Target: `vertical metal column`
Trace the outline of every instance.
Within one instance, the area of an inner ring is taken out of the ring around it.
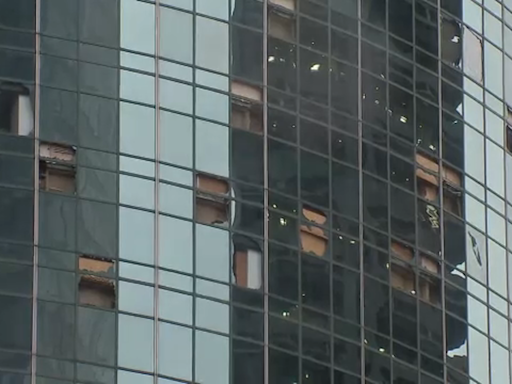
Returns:
[[[155,207],[154,220],[154,309],[153,313],[154,319],[154,336],[153,356],[154,360],[153,364],[154,370],[154,374],[153,378],[154,384],[158,384],[158,380],[159,332],[159,242],[159,184],[160,174],[159,170],[160,146],[160,119],[159,96],[159,67],[160,45],[160,0],[156,0],[155,3],[155,96],[155,160],[154,209]]]
[[[269,292],[269,200],[268,189],[269,185],[268,180],[269,175],[268,168],[268,109],[267,105],[268,99],[267,89],[268,85],[268,64],[267,60],[268,52],[268,0],[264,0],[263,5],[263,86],[262,94],[263,110],[263,167],[264,176],[263,180],[264,194],[264,214],[263,267],[264,321],[264,384],[269,384]]]
[[[361,383],[364,383],[365,373],[365,342],[365,334],[363,325],[364,323],[364,266],[363,254],[364,250],[364,230],[363,219],[364,215],[363,180],[362,161],[363,163],[363,145],[362,141],[363,133],[363,117],[362,102],[363,98],[362,81],[362,8],[362,0],[357,0],[358,50],[358,87],[357,91],[358,103],[357,109],[358,125],[358,165],[359,187],[359,210],[358,214],[359,218],[359,259],[360,287],[360,295],[359,299],[360,311],[361,333],[360,341],[361,347]]]
[[[40,118],[40,71],[41,67],[40,46],[40,36],[41,24],[40,20],[41,10],[41,0],[35,0],[35,8],[35,78],[34,93],[35,97],[34,106],[34,186],[33,240],[34,244],[33,251],[33,275],[32,298],[32,329],[31,368],[31,384],[36,384],[37,362],[36,353],[37,355],[37,339],[38,335],[37,322],[37,303],[38,281],[38,265],[39,225],[39,147],[39,130],[40,126],[39,122]]]
[[[444,383],[448,382],[447,367],[447,349],[446,318],[446,301],[445,278],[444,231],[444,220],[443,199],[444,193],[443,186],[444,182],[443,175],[443,132],[442,127],[443,123],[442,100],[442,80],[441,76],[442,72],[442,63],[441,59],[442,43],[441,24],[442,26],[441,0],[437,0],[437,18],[438,26],[437,30],[438,40],[438,56],[437,54],[438,64],[437,74],[438,76],[438,104],[439,102],[438,123],[439,151],[439,182],[440,186],[439,191],[440,213],[439,212],[440,230],[440,248],[441,270],[441,295],[442,317],[443,351],[443,364],[444,366],[443,373]]]

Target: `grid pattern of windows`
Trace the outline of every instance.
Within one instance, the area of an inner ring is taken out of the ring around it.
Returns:
[[[0,382],[28,382],[30,377],[32,342],[33,273],[34,169],[34,141],[25,136],[33,129],[34,122],[33,109],[35,74],[35,44],[34,40],[35,22],[35,9],[33,1],[22,0],[14,6],[5,1],[0,1],[0,248],[0,320],[2,329],[0,339]]]
[[[38,94],[34,105],[36,120],[34,128],[38,194],[36,200],[37,218],[36,257],[37,265],[34,274],[36,300],[35,304],[32,375],[34,383],[73,382],[110,383],[116,382],[117,353],[116,348],[121,317],[116,310],[122,294],[119,279],[118,243],[119,135],[119,26],[117,1],[97,0],[64,1],[60,0],[33,1],[38,13],[36,76]]]
[[[43,384],[57,383],[122,384],[288,384],[423,383],[512,384],[511,364],[512,240],[512,0],[0,0],[0,308],[3,328],[0,337],[0,382]]]

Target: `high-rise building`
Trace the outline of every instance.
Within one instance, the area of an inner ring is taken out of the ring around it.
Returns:
[[[512,336],[512,102],[512,0],[120,0],[0,0],[0,384],[511,384]]]

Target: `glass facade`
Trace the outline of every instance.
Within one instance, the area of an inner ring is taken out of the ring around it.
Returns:
[[[512,384],[512,90],[512,0],[0,0],[0,361],[0,383],[11,384],[442,384]]]

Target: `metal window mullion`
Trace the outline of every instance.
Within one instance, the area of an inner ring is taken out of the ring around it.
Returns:
[[[40,86],[41,78],[40,74],[41,66],[41,58],[40,54],[41,41],[40,37],[41,23],[40,17],[41,13],[41,0],[35,0],[35,80],[34,91],[35,95],[34,102],[34,180],[33,231],[33,273],[32,296],[32,325],[31,366],[31,384],[36,384],[37,360],[38,315],[37,306],[38,282],[38,265],[39,255],[38,251],[39,241],[39,147],[38,143],[40,126],[39,122],[40,114]]]
[[[444,201],[443,203],[444,190],[443,185],[444,181],[443,172],[444,168],[443,159],[443,132],[442,128],[443,124],[442,91],[442,62],[441,58],[442,46],[442,36],[441,29],[442,25],[441,0],[437,0],[437,37],[438,47],[437,60],[438,66],[437,70],[438,82],[438,111],[439,163],[439,203],[440,211],[439,215],[440,229],[440,252],[441,278],[441,296],[442,318],[443,350],[443,382],[448,383],[447,356],[447,336],[446,313],[445,265],[444,232]]]
[[[153,378],[154,384],[158,384],[158,375],[159,367],[158,363],[159,355],[159,267],[159,186],[160,174],[159,170],[160,146],[160,108],[159,85],[159,75],[160,69],[159,65],[160,47],[160,0],[155,0],[155,54],[155,91],[154,95],[155,101],[155,156],[154,160],[155,164],[154,204],[154,302],[153,317],[154,315],[153,364],[154,373]]]
[[[269,195],[268,191],[269,183],[269,174],[268,165],[269,165],[268,152],[268,62],[267,58],[268,54],[268,0],[264,0],[263,5],[263,60],[262,64],[263,68],[263,87],[262,91],[263,113],[263,180],[264,194],[263,198],[264,210],[263,257],[263,271],[264,327],[264,384],[270,384],[269,369],[270,358],[269,343],[269,249]]]
[[[334,337],[335,332],[334,321],[334,267],[333,261],[334,257],[333,252],[334,248],[333,219],[334,221],[333,208],[333,201],[332,158],[332,74],[331,70],[332,66],[332,27],[331,23],[332,15],[332,9],[331,6],[328,10],[328,20],[327,24],[328,32],[328,82],[327,86],[328,120],[328,155],[329,159],[328,168],[328,181],[329,185],[328,190],[329,191],[328,195],[329,201],[328,203],[329,211],[327,215],[328,219],[328,241],[329,243],[328,252],[330,252],[329,269],[330,325],[330,345],[331,351],[330,356],[331,372],[331,382],[334,382],[335,378],[334,367]]]
[[[505,149],[503,152],[503,161],[505,165],[504,185],[505,207],[505,217],[506,215],[508,200],[507,177],[511,177],[506,172],[507,144],[507,134],[508,126],[505,122],[503,133],[503,141]],[[506,66],[506,52],[503,52],[502,59],[502,80],[503,78],[502,92],[504,101],[504,116],[508,117],[508,108],[506,100],[505,78],[506,76],[505,70]],[[509,252],[508,250],[511,245],[508,236],[506,236],[505,241],[506,263],[506,272],[508,278],[510,267],[510,261],[508,256]],[[510,295],[511,283],[509,277],[506,281],[507,289],[506,296],[509,302],[511,300]],[[512,359],[508,358],[509,372],[509,384],[512,384],[512,363]],[[505,29],[506,27],[503,21],[501,27],[502,41],[505,42]],[[507,342],[508,347],[510,350],[512,341],[510,333],[510,326],[507,333],[508,337]],[[507,305],[507,318],[510,319],[511,315],[511,310],[510,305]],[[510,225],[506,216],[505,220],[507,229]]]
[[[365,341],[364,320],[365,316],[364,305],[364,262],[363,258],[364,248],[364,222],[363,224],[364,213],[363,206],[364,208],[363,177],[362,167],[363,161],[363,144],[362,140],[363,134],[363,130],[362,91],[362,0],[357,0],[358,34],[358,77],[357,82],[358,86],[357,91],[358,105],[357,109],[358,119],[358,162],[359,212],[359,271],[360,279],[359,283],[360,287],[359,301],[360,321],[360,341],[361,349],[360,351],[361,365],[360,369],[361,383],[364,383],[365,373]]]
[[[392,329],[392,323],[393,319],[392,312],[392,303],[393,293],[391,272],[392,274],[391,259],[391,246],[390,242],[391,226],[391,181],[390,177],[391,173],[390,159],[391,161],[390,147],[391,149],[389,128],[390,116],[386,109],[387,134],[386,137],[386,144],[388,164],[388,227],[388,237],[389,235],[387,253],[389,269],[388,267],[388,316],[389,330],[388,334],[389,338],[389,355],[388,359],[389,367],[390,381],[393,381],[393,362],[392,358],[393,354]],[[385,70],[386,76],[386,108],[389,109],[390,105],[390,86],[389,81],[390,75],[390,52],[389,48],[390,44],[389,27],[389,2],[394,0],[388,0],[385,2],[386,10],[385,14],[386,46],[386,66]],[[413,75],[413,82],[414,80],[414,73]]]
[[[192,75],[192,92],[193,96],[192,105],[192,149],[193,191],[193,199],[192,246],[192,303],[192,342],[191,371],[192,382],[195,383],[196,359],[196,302],[196,290],[197,286],[196,271],[196,227],[197,207],[196,203],[197,195],[197,182],[196,159],[196,102],[195,104],[197,90],[196,85],[196,46],[197,12],[196,1],[193,0],[193,15],[192,28],[193,32],[192,47],[192,66],[193,70]],[[229,308],[229,314],[231,317],[231,305]],[[230,290],[230,300],[231,298],[231,288]]]
[[[302,162],[300,146],[301,144],[300,136],[301,124],[300,114],[301,110],[300,105],[301,82],[302,82],[300,70],[301,70],[301,58],[302,48],[299,44],[300,28],[300,17],[301,3],[297,0],[295,13],[296,17],[295,22],[295,26],[296,30],[294,43],[296,47],[296,57],[297,67],[296,76],[297,88],[296,86],[297,93],[295,99],[295,105],[296,109],[295,114],[297,130],[296,141],[295,147],[297,159],[296,169],[298,177],[297,178],[297,198],[298,204],[301,204],[301,167]],[[300,242],[300,223],[301,217],[298,213],[297,222],[298,224],[296,230],[298,240],[299,238],[298,253],[298,290],[299,294],[297,302],[299,311],[298,312],[298,357],[299,361],[298,368],[298,382],[303,383],[303,347],[302,328],[303,330],[302,315],[302,258]],[[301,208],[299,205],[299,212],[301,212]]]
[[[418,49],[416,42],[416,31],[417,27],[416,16],[416,3],[413,1],[412,9],[413,37],[412,35],[413,55],[413,61],[414,65],[413,70],[413,91],[412,96],[413,114],[412,118],[413,124],[413,138],[415,147],[414,156],[414,182],[414,200],[415,214],[414,218],[416,231],[415,232],[414,249],[413,253],[414,267],[413,275],[416,293],[415,297],[416,307],[416,327],[415,331],[417,340],[417,362],[416,366],[417,370],[417,378],[418,382],[421,382],[421,339],[419,333],[421,319],[420,318],[420,302],[419,298],[420,294],[420,275],[418,265],[419,253],[419,242],[418,237],[419,233],[418,222],[419,213],[418,196],[419,196],[418,189],[417,171],[418,165],[417,158],[418,148],[417,121],[418,113],[417,90],[418,67],[418,63],[416,60],[416,53]]]

